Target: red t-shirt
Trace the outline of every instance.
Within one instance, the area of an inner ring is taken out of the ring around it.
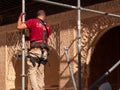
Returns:
[[[44,29],[44,25],[38,20],[40,19],[29,19],[31,20],[27,20],[25,23],[30,31],[29,30],[30,34],[30,39],[31,43],[33,41],[42,41]],[[47,41],[47,40],[50,34],[51,34],[51,30],[49,25],[47,24],[46,24],[48,31],[49,34],[48,34],[46,38],[46,43]]]

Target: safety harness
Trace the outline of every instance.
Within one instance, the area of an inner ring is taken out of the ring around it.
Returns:
[[[38,63],[38,68],[40,65],[41,64],[45,65],[48,61],[48,60],[43,58],[44,52],[44,48],[47,52],[47,57],[49,54],[49,50],[50,52],[48,45],[45,43],[44,42],[49,35],[49,34],[46,24],[43,20],[39,19],[40,23],[44,26],[46,30],[44,30],[42,38],[42,42],[40,42],[32,41],[30,47],[31,49],[36,48],[40,48],[41,54],[42,54],[40,58],[37,54],[29,52],[28,58],[30,58],[30,60],[32,63],[35,68],[35,63]],[[34,56],[36,57],[33,57]]]

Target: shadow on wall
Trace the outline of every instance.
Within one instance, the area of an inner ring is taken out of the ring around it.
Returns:
[[[64,64],[64,66],[62,72],[60,74],[60,79],[61,77],[62,81],[65,81],[64,86],[61,88],[60,86],[61,90],[74,90],[73,84],[70,73],[69,72],[68,62],[67,61],[65,57],[66,57],[64,53],[63,54],[62,56],[61,54],[60,60],[61,62],[59,63]],[[78,64],[76,60],[77,54],[77,53],[76,51],[74,55],[74,52],[72,50],[76,48],[73,48],[77,40],[77,38],[74,38],[71,42],[68,47],[68,54],[70,62],[69,63],[71,66],[73,70],[73,74],[75,78],[76,83],[77,85],[78,73],[79,72],[74,72],[74,67],[73,69],[74,65],[76,65]],[[67,73],[67,75],[63,75],[66,73]],[[77,65],[76,67],[77,70]]]
[[[21,78],[22,70],[22,63],[21,58],[19,59],[15,59],[17,58],[13,57],[12,60],[11,60],[14,66],[13,65],[14,68],[16,77],[15,82],[15,88],[13,89],[9,89],[12,90],[21,90],[22,88],[22,76]],[[26,76],[25,81],[25,86],[26,84],[25,88],[27,89],[28,78]],[[25,63],[25,72],[27,75],[28,69],[26,62]]]
[[[46,89],[50,90],[49,89],[52,88],[51,90],[53,89],[57,89],[58,90],[59,84],[59,69],[60,65],[59,67],[60,63],[60,60],[59,62],[60,58],[56,51],[53,47],[50,47],[50,55],[48,59],[48,63],[45,67],[45,83],[46,87],[45,85]]]

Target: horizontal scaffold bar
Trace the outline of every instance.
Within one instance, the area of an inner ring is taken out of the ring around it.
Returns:
[[[111,16],[115,17],[120,18],[120,15],[115,14],[101,11],[90,9],[85,8],[81,7],[79,8],[76,6],[65,4],[57,2],[46,0],[33,0],[36,1],[49,4],[55,5],[67,8],[76,9],[81,9],[79,10],[90,12],[104,15]]]

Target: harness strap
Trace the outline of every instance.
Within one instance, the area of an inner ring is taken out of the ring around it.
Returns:
[[[42,52],[42,56],[40,58],[38,55],[34,54],[35,53],[29,53],[28,59],[29,57],[30,59],[30,60],[35,68],[35,64],[37,61],[38,65],[39,68],[40,64],[41,64],[45,65],[48,61],[46,58],[46,60],[43,58],[44,52],[43,48],[44,49],[48,50],[47,51],[48,56],[49,54],[49,49],[48,45],[43,42],[46,41],[47,36],[49,36],[49,34],[46,24],[43,20],[39,19],[40,23],[45,27],[45,29],[43,33],[42,40],[42,42],[40,42],[32,41],[30,45],[31,49],[34,48],[40,48],[41,52]],[[31,56],[34,55],[36,57]],[[31,54],[33,55],[29,55]]]
[[[29,53],[28,58],[30,58],[30,60],[34,67],[36,66],[36,63],[38,63],[38,68],[40,65],[41,64],[46,65],[48,61],[49,60],[46,60],[42,57],[38,57],[38,55],[34,53]],[[31,56],[34,55],[36,57]],[[33,55],[30,55],[31,54]]]
[[[40,48],[41,50],[46,49],[48,52],[49,50],[49,46],[48,45],[41,42],[38,42],[35,41],[31,42],[30,46],[31,50],[33,48]]]
[[[43,43],[47,37],[48,35],[49,37],[49,34],[46,24],[43,20],[39,19],[40,23],[45,27],[45,29],[43,33],[42,40],[43,38]]]

